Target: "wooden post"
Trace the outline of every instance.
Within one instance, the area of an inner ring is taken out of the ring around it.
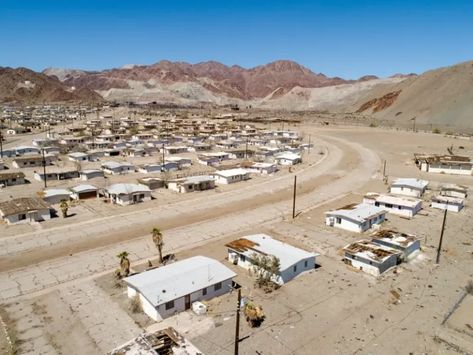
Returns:
[[[444,214],[442,225],[441,233],[438,247],[436,260],[436,264],[439,264],[440,257],[442,245],[444,232],[446,221],[448,204],[447,204],[445,209]]]
[[[44,185],[45,189],[47,187],[47,183],[46,168],[46,162],[45,157],[44,148],[41,149],[42,153],[42,162],[44,178]]]
[[[384,160],[383,171],[383,177],[386,177],[386,160]]]
[[[295,174],[294,178],[294,182],[293,199],[293,204],[292,217],[293,219],[295,218],[295,214],[296,198],[296,189],[297,181],[297,177]]]
[[[239,354],[239,339],[240,317],[241,297],[241,289],[242,288],[238,289],[238,300],[236,314],[236,322],[235,337],[235,341],[234,354],[237,355]]]

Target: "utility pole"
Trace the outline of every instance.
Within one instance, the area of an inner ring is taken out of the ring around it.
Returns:
[[[383,171],[383,177],[386,177],[386,160],[384,160]]]
[[[248,135],[246,138],[245,154],[245,158],[247,161],[248,157]]]
[[[240,339],[239,338],[240,322],[240,318],[241,298],[241,289],[242,288],[238,289],[238,300],[236,314],[236,321],[235,338],[234,351],[234,355],[238,355],[239,353],[239,343]]]
[[[309,133],[309,136],[308,143],[309,141],[308,146],[308,155],[310,155],[311,143],[311,136]]]
[[[412,118],[413,122],[413,132],[416,132],[416,117],[414,117]]]
[[[295,174],[294,178],[294,182],[293,199],[293,204],[292,217],[293,219],[295,218],[295,214],[296,198],[296,189],[297,181],[297,177]]]
[[[0,158],[3,158],[3,135],[1,131],[0,132]]]
[[[165,156],[165,150],[164,148],[165,146],[163,142],[162,147],[162,160],[161,171],[164,172]]]
[[[47,188],[47,184],[46,167],[46,161],[45,157],[44,148],[41,149],[42,153],[42,164],[43,168],[44,182],[44,187]]]
[[[438,247],[436,260],[436,264],[439,264],[440,257],[443,239],[444,232],[446,221],[447,214],[448,208],[448,202],[445,207],[445,208],[442,225],[441,233]]]

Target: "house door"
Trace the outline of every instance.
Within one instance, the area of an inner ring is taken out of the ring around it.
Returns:
[[[190,295],[186,295],[185,298],[185,307],[186,311],[188,308],[189,310],[191,306]]]

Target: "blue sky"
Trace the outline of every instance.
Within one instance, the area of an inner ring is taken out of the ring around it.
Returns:
[[[25,66],[38,71],[50,66],[94,70],[117,67],[127,64],[150,64],[163,59],[195,63],[213,59],[229,65],[237,64],[247,68],[279,59],[295,60],[316,72],[347,78],[355,78],[368,74],[387,76],[396,73],[420,72],[473,59],[473,0],[420,1],[412,0],[387,1],[383,0],[270,1],[224,0],[219,1],[143,0],[126,1],[116,0],[93,1],[79,0],[0,0],[0,66]]]

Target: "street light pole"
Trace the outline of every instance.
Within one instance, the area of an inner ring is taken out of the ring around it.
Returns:
[[[44,187],[47,188],[47,183],[46,166],[46,161],[45,157],[44,148],[41,149],[42,153],[42,161],[43,171],[44,183]]]

